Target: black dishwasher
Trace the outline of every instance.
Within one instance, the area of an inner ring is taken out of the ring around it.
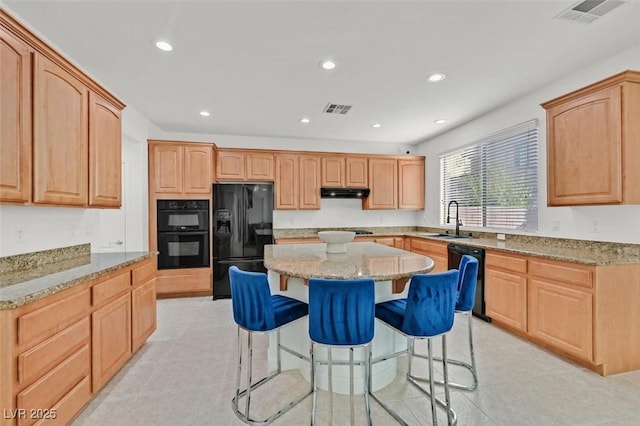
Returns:
[[[448,246],[448,269],[458,269],[460,261],[463,255],[469,255],[477,259],[479,263],[475,301],[475,304],[472,311],[475,316],[489,322],[492,321],[490,317],[486,316],[485,312],[484,281],[484,276],[485,264],[484,260],[485,254],[485,249],[474,247],[451,243]]]

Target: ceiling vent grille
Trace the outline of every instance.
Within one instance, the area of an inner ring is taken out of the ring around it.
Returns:
[[[334,114],[343,115],[347,114],[352,107],[351,105],[347,105],[332,103],[330,103],[326,105],[326,106],[323,110],[324,113],[330,114]]]
[[[609,12],[625,3],[628,0],[586,0],[580,2],[556,16],[555,19],[561,19],[583,23],[590,23]]]

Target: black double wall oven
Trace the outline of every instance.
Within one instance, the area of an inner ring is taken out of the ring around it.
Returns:
[[[209,219],[209,200],[157,200],[157,213],[158,269],[172,269],[209,267],[210,263],[209,248],[210,244]]]

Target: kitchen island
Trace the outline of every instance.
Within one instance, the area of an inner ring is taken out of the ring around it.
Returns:
[[[382,245],[368,242],[353,242],[347,244],[347,252],[338,254],[326,253],[326,244],[286,244],[265,246],[265,266],[268,270],[269,281],[272,294],[281,294],[303,301],[308,302],[307,282],[310,278],[349,279],[372,278],[376,281],[376,303],[397,298],[405,297],[408,290],[407,282],[413,274],[427,273],[433,269],[434,263],[429,257]],[[281,330],[282,343],[301,353],[309,353],[308,318],[306,317]],[[385,326],[376,323],[375,335],[372,346],[374,357],[406,347],[406,339]],[[396,374],[396,358],[375,365],[372,372],[372,379],[374,390],[384,387],[394,379]],[[348,366],[333,366],[333,388],[335,392],[348,394]],[[309,379],[309,364],[284,352],[282,361],[283,369],[298,369],[305,378]],[[363,371],[356,370],[355,385],[356,392],[363,392],[365,388]],[[318,373],[318,387],[328,389],[328,375],[326,369],[321,369]],[[347,350],[333,349],[334,360],[348,360]],[[270,361],[276,363],[275,340],[271,340],[269,354]],[[356,359],[364,359],[361,351],[355,351]],[[320,357],[326,356],[321,352]]]

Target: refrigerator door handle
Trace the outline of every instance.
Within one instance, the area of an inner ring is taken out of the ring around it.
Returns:
[[[215,263],[217,263],[223,265],[229,264],[231,265],[235,264],[252,263],[263,262],[263,259],[248,259],[244,260],[227,260],[229,261],[224,260],[220,260]]]

